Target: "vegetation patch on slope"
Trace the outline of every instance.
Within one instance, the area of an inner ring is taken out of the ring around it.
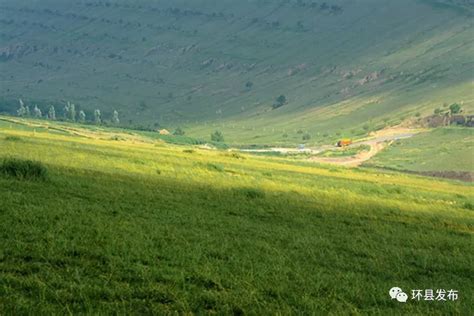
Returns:
[[[395,142],[385,150],[379,153],[365,165],[389,168],[397,170],[404,170],[420,172],[461,172],[474,173],[474,129],[468,128],[448,127],[450,128],[438,128],[431,131],[413,136],[412,138],[400,140]]]
[[[348,157],[356,155],[364,151],[369,151],[371,146],[367,145],[361,145],[359,146],[354,146],[337,150],[327,150],[320,153],[315,156],[324,157]]]
[[[40,162],[28,160],[24,160],[16,158],[5,158],[0,161],[0,175],[13,178],[20,180],[24,180],[43,181],[47,179],[48,173],[47,168]],[[9,141],[9,137],[4,140]]]

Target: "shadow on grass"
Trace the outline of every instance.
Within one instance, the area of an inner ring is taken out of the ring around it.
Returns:
[[[109,313],[119,310],[125,313],[159,314],[168,312],[233,314],[236,310],[245,314],[277,314],[285,311],[306,314],[343,313],[348,305],[359,312],[376,310],[391,313],[400,310],[387,297],[387,290],[394,285],[427,288],[433,284],[453,284],[466,291],[472,288],[470,244],[469,233],[450,234],[459,223],[449,223],[449,219],[430,217],[362,204],[320,200],[294,192],[265,191],[257,187],[236,187],[222,188],[154,175],[147,176],[103,173],[97,171],[49,166],[51,180],[45,183],[14,181],[0,178],[2,248],[3,252],[2,270],[6,277],[0,283],[7,304],[0,308],[0,314],[23,313],[34,311],[40,313]],[[458,307],[445,304],[426,307],[428,311],[450,313]],[[420,310],[411,303],[404,311],[413,314]]]

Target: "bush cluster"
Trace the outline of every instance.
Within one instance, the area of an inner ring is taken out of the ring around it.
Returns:
[[[0,164],[0,174],[7,177],[11,177],[20,180],[32,180],[43,181],[48,178],[48,171],[46,167],[40,162],[33,161],[29,160],[24,160],[16,158],[5,158]]]

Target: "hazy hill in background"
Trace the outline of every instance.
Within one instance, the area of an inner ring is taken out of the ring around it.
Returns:
[[[302,131],[316,139],[356,135],[386,124],[395,124],[409,117],[428,115],[445,103],[460,102],[466,114],[473,110],[474,32],[472,16],[474,9],[473,1],[359,0],[323,1],[258,0],[252,1],[219,0],[113,1],[73,1],[51,0],[38,1],[0,0],[0,112],[15,113],[18,98],[39,106],[44,112],[49,104],[57,104],[58,111],[68,100],[74,103],[92,119],[93,109],[100,108],[106,118],[117,108],[123,125],[182,127],[191,135],[206,137],[215,129],[222,130],[227,141],[264,143],[297,141]]]

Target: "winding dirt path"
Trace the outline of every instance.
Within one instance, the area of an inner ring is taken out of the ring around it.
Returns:
[[[370,159],[374,156],[384,148],[387,146],[383,143],[374,141],[375,142],[366,142],[363,144],[371,146],[369,151],[363,151],[353,156],[337,158],[312,157],[308,159],[314,162],[323,163],[334,164],[342,166],[352,167],[356,167],[360,165],[364,162]],[[362,143],[357,143],[358,146]]]
[[[356,147],[362,145],[366,145],[370,146],[370,150],[361,152],[353,156],[336,158],[312,157],[308,159],[311,161],[321,163],[335,164],[340,166],[355,167],[359,166],[366,161],[370,159],[394,141],[401,139],[409,138],[424,130],[409,129],[409,128],[394,127],[379,131],[371,135],[370,139],[357,142],[348,147]]]

